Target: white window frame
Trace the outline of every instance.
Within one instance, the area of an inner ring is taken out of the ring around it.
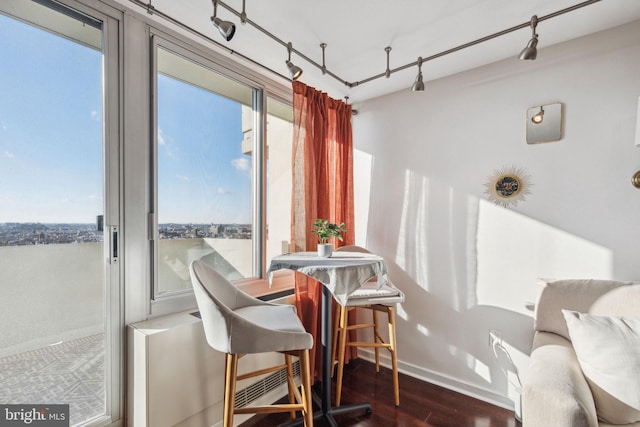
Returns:
[[[121,50],[123,13],[106,4],[94,2],[89,5],[73,0],[51,0],[51,9],[68,8],[102,22],[103,88],[103,121],[104,177],[105,231],[110,225],[120,228],[122,215],[122,161],[121,154],[122,132],[122,89],[120,49]],[[123,341],[122,332],[124,325],[121,296],[123,292],[124,282],[122,264],[105,260],[105,314],[107,318],[105,325],[105,414],[87,422],[82,426],[122,425],[124,414],[123,400],[124,396],[123,355]],[[23,0],[2,0],[7,2],[6,6],[10,11],[13,2],[18,7],[25,5]],[[110,249],[110,240],[105,232],[104,245],[106,255]],[[67,37],[63,34],[49,28],[45,22],[40,28]],[[39,26],[33,21],[29,24]]]
[[[150,28],[151,71],[151,103],[150,168],[150,211],[148,215],[149,220],[150,262],[150,315],[154,316],[196,308],[195,298],[192,290],[180,290],[159,294],[157,290],[157,215],[157,112],[156,91],[157,67],[156,54],[158,46],[178,54],[200,65],[254,88],[254,151],[252,157],[253,180],[252,185],[252,204],[253,267],[254,277],[234,282],[239,287],[255,295],[263,295],[293,287],[290,280],[282,279],[270,286],[266,279],[266,199],[267,173],[265,152],[266,146],[267,98],[271,98],[288,105],[292,104],[291,88],[274,82],[247,68],[242,67],[217,53],[188,41],[181,37],[156,27]]]

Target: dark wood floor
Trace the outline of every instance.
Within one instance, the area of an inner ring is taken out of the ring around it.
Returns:
[[[520,423],[515,420],[513,412],[408,376],[400,374],[400,407],[393,405],[393,388],[390,370],[382,368],[380,373],[376,374],[374,365],[361,359],[357,359],[346,365],[343,386],[342,404],[357,403],[366,401],[372,404],[372,413],[355,412],[335,417],[338,423],[342,427],[414,427],[521,427]],[[276,426],[289,420],[286,414],[257,415],[240,426],[245,427],[259,427]],[[316,420],[315,427],[323,427],[327,425],[324,420]]]

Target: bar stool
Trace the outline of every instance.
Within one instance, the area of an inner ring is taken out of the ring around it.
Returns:
[[[373,278],[350,296],[344,306],[338,304],[333,334],[333,356],[331,360],[335,361],[337,352],[336,405],[340,406],[343,373],[345,352],[347,347],[371,347],[375,348],[376,371],[379,372],[379,348],[385,348],[390,352],[393,376],[395,405],[399,407],[399,389],[396,344],[395,308],[398,303],[404,302],[405,295],[389,281],[382,288],[378,289],[377,278]],[[373,323],[360,323],[351,325],[347,324],[348,312],[355,308],[371,309],[373,319]],[[347,342],[348,331],[362,329],[373,328],[374,342]],[[385,342],[379,332],[377,314],[379,312],[387,313],[389,342]],[[371,253],[364,248],[357,246],[342,246],[335,251],[360,252]]]
[[[190,264],[190,275],[208,344],[215,350],[226,353],[224,389],[223,427],[232,427],[234,414],[288,412],[295,418],[295,411],[302,411],[305,427],[313,427],[313,419],[309,350],[313,344],[313,337],[306,332],[293,306],[268,303],[252,297],[241,291],[203,261],[196,260]],[[235,408],[236,381],[276,371],[286,368],[289,403]],[[248,353],[280,352],[284,354],[284,364],[237,376],[238,361],[241,356]],[[293,377],[292,356],[299,356],[300,363],[301,391],[297,386]]]

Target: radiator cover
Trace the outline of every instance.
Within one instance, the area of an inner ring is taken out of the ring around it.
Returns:
[[[179,426],[184,427],[221,425],[222,415],[224,370],[224,355],[210,348],[206,341],[200,318],[185,312],[128,325],[128,391],[127,426],[132,427],[150,427]],[[236,397],[238,407],[252,404],[268,404],[286,395],[286,375],[285,370],[238,383]],[[248,355],[240,359],[239,368],[240,373],[282,363],[282,356],[275,352],[257,355]],[[235,416],[238,423],[251,416]],[[299,363],[295,362],[294,368],[299,374]]]

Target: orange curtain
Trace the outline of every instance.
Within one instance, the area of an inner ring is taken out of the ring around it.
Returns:
[[[317,251],[317,237],[311,233],[313,223],[317,218],[327,219],[335,223],[345,222],[347,231],[343,236],[343,242],[335,241],[336,246],[354,244],[353,162],[353,150],[351,121],[352,111],[351,106],[342,101],[329,98],[326,93],[321,92],[300,82],[293,81],[294,124],[292,153],[293,159],[292,222],[291,229],[292,251]],[[311,369],[317,379],[322,373],[316,367],[316,360],[321,359],[321,346],[315,344],[319,342],[321,327],[319,320],[321,299],[321,284],[301,274],[296,273],[295,284],[296,304],[299,315],[305,327],[314,337],[314,343],[315,348],[310,357]]]

